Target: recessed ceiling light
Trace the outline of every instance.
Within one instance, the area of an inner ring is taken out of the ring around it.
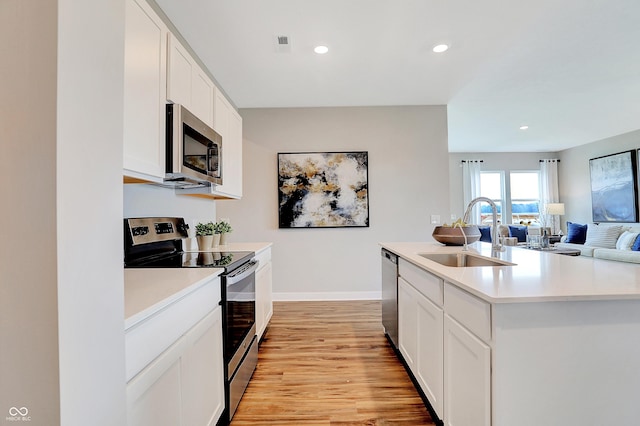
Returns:
[[[450,47],[446,44],[440,44],[433,47],[433,52],[437,53],[441,53],[447,51],[449,48]]]
[[[524,125],[523,125],[518,128],[521,130],[527,130],[529,127],[530,126]]]
[[[318,54],[324,54],[328,52],[328,47],[323,45],[319,45],[314,48],[314,52]]]

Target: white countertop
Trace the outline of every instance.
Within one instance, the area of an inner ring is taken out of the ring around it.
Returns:
[[[223,268],[145,268],[135,269],[124,269],[125,330],[136,324],[154,313],[173,303],[203,285],[212,277],[218,276],[223,272]],[[271,242],[245,242],[243,243],[232,243],[209,250],[213,252],[236,251],[252,251],[257,254],[271,246]],[[197,251],[197,245],[193,238],[193,250],[186,251]]]
[[[491,303],[511,303],[580,300],[597,300],[640,299],[640,266],[630,263],[611,261],[581,256],[569,256],[514,247],[506,247],[504,252],[499,253],[498,259],[517,264],[514,266],[484,267],[448,267],[419,256],[419,253],[442,253],[462,251],[462,247],[446,246],[437,243],[396,242],[392,243],[380,243],[381,246],[420,267],[442,277],[448,281]],[[478,242],[469,245],[469,252],[491,258],[491,244]]]
[[[124,283],[125,330],[136,324],[154,313],[173,303],[208,282],[211,278],[220,275],[224,270],[220,268],[143,268],[139,269],[124,269]]]

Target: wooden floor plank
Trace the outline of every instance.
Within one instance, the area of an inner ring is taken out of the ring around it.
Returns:
[[[260,348],[258,365],[230,426],[259,425],[323,425],[373,425],[434,425],[424,404],[384,336],[381,324],[379,301],[351,301],[347,302],[274,302],[274,314]]]

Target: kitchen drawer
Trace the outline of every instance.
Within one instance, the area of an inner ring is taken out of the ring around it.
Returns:
[[[399,259],[399,275],[405,279],[409,283],[417,290],[437,305],[439,306],[443,306],[443,280],[440,278],[408,262],[403,259]]]
[[[262,269],[265,266],[270,262],[271,262],[271,248],[269,247],[257,253],[255,257],[259,261],[258,270]]]
[[[445,312],[463,325],[483,341],[488,342],[491,340],[491,309],[490,304],[449,283],[445,283],[444,290],[444,300]]]
[[[221,297],[220,278],[216,277],[209,282],[159,311],[125,331],[126,381],[130,380],[164,351],[168,348],[211,311],[218,307]]]

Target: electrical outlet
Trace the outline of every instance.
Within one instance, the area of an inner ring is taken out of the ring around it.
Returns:
[[[439,224],[440,222],[440,215],[431,215],[431,224]]]
[[[451,214],[451,220],[454,221],[458,218],[457,217],[455,214]]]

